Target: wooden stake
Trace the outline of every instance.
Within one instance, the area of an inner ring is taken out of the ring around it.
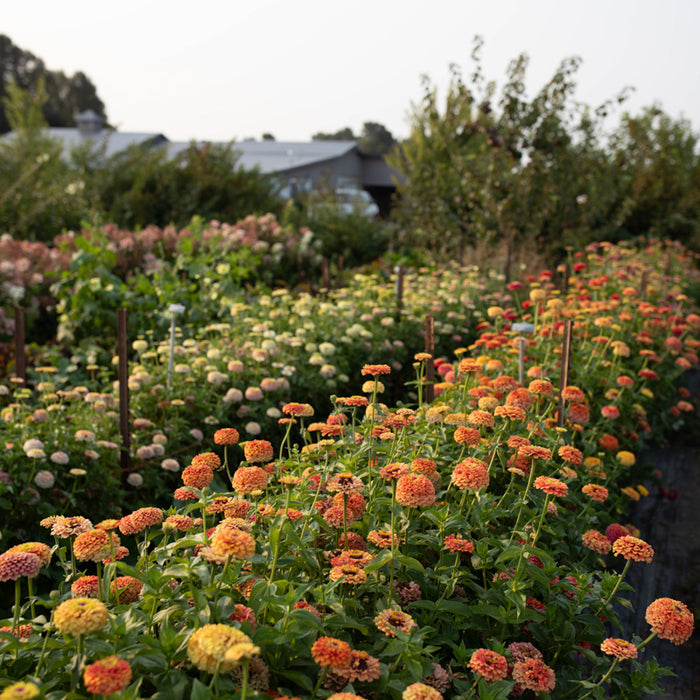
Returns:
[[[329,275],[329,264],[328,259],[324,257],[322,260],[322,289],[321,291],[324,296],[327,295],[329,288],[330,284]]]
[[[396,309],[395,316],[397,323],[400,319],[401,313],[402,311],[403,297],[404,277],[405,269],[403,265],[397,265],[395,269],[397,275],[395,284],[396,304]]]
[[[24,309],[19,306],[15,306],[14,321],[15,319],[15,332],[14,336],[15,350],[15,376],[26,383],[26,362],[25,339],[25,322]]]
[[[564,418],[565,400],[562,393],[568,384],[569,377],[571,346],[572,326],[573,322],[568,319],[565,323],[561,357],[561,367],[559,391],[559,403],[558,426],[563,428],[564,422]]]
[[[434,363],[434,317],[428,314],[425,321],[425,352],[431,355],[431,359],[427,360],[425,376],[426,382],[426,402],[431,403],[434,399],[434,384],[435,380]]]
[[[121,442],[121,451],[120,460],[123,484],[128,474],[130,467],[130,433],[129,410],[128,367],[128,344],[127,309],[118,309],[118,367],[120,426]]]

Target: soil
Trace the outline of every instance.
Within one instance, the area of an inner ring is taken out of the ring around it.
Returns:
[[[624,635],[628,640],[634,632],[644,639],[649,635],[649,627],[643,618],[646,607],[657,598],[668,597],[684,602],[694,615],[696,622],[694,633],[684,645],[677,646],[666,640],[655,639],[648,645],[645,658],[655,657],[660,666],[670,667],[675,675],[661,680],[660,684],[667,695],[645,696],[654,700],[664,697],[674,700],[697,700],[700,696],[700,633],[698,622],[700,618],[700,421],[696,420],[694,428],[680,435],[668,447],[649,450],[639,457],[649,462],[662,472],[666,494],[660,489],[634,504],[629,521],[640,529],[642,538],[654,547],[655,553],[652,564],[637,564],[631,568],[627,581],[636,589],[631,599],[635,612],[624,621]],[[688,379],[688,387],[695,398],[700,394],[700,372],[694,372]]]

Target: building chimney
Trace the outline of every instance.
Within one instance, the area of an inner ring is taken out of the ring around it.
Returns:
[[[102,118],[95,111],[88,109],[76,116],[75,119],[80,136],[91,136],[97,134],[102,130],[104,122]]]

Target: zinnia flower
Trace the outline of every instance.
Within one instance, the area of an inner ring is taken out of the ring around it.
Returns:
[[[385,364],[367,364],[363,366],[361,371],[361,375],[364,376],[368,375],[373,376],[388,374],[391,372],[390,366]]]
[[[252,466],[248,467],[239,467],[234,474],[232,481],[232,485],[235,491],[240,495],[250,494],[258,491],[262,491],[267,487],[269,476],[265,469],[257,466]]]
[[[353,564],[342,564],[337,566],[333,566],[328,574],[331,581],[336,581],[342,579],[342,582],[354,585],[365,583],[367,579],[367,574],[361,567]]]
[[[205,465],[209,467],[210,469],[215,470],[222,466],[221,459],[216,453],[210,452],[203,453],[200,453],[194,456],[191,462],[191,465],[196,466]]]
[[[531,690],[536,693],[545,691],[550,692],[555,688],[555,672],[540,659],[528,659],[514,663],[512,678],[525,690]]]
[[[54,612],[54,623],[59,632],[75,635],[81,635],[91,632],[101,630],[108,622],[108,612],[106,606],[101,601],[91,598],[74,598],[63,602],[57,606]]]
[[[28,699],[38,697],[40,694],[40,688],[31,682],[18,682],[6,687],[0,695],[0,700],[10,700],[24,698]]]
[[[474,550],[474,544],[469,540],[463,539],[461,535],[449,535],[445,537],[444,544],[446,549],[452,552],[461,552],[472,553]]]
[[[615,555],[621,555],[626,559],[641,562],[651,563],[654,553],[653,548],[647,543],[639,538],[629,535],[625,535],[616,539],[612,546],[612,550]]]
[[[632,643],[622,639],[616,638],[608,638],[602,642],[600,647],[603,652],[608,655],[614,656],[619,659],[636,659],[638,655],[637,647]]]
[[[239,432],[233,428],[224,428],[217,430],[214,434],[214,443],[220,445],[230,445],[237,444],[239,439]]]
[[[244,452],[245,460],[249,462],[266,462],[272,459],[274,454],[272,445],[269,441],[260,439],[262,440],[252,440],[244,443]]]
[[[206,464],[201,464],[197,465],[191,464],[183,470],[181,477],[185,486],[201,490],[207,486],[212,482],[214,475],[213,470]]]
[[[113,532],[95,528],[77,536],[74,542],[74,553],[76,558],[80,561],[91,561],[98,562],[112,555],[112,553],[117,551],[120,545],[119,537]]]
[[[574,465],[581,465],[583,460],[583,456],[580,450],[569,445],[561,445],[558,450],[558,454],[562,459],[564,461]]]
[[[250,558],[255,552],[256,543],[252,535],[241,530],[225,528],[217,528],[211,540],[211,550],[218,556],[226,557],[230,556],[239,559]]]
[[[77,579],[72,583],[71,588],[72,598],[93,598],[98,597],[98,577],[95,575],[90,575],[88,576],[83,576]]]
[[[222,624],[205,624],[194,631],[188,640],[187,649],[188,659],[200,670],[213,674],[218,670],[222,673],[229,673],[239,665],[239,660],[229,657],[226,653],[235,645],[245,643],[252,643],[250,637],[235,627]]]
[[[396,500],[404,506],[413,507],[424,507],[432,505],[435,500],[435,490],[433,484],[427,476],[419,473],[411,472],[400,477],[396,483]]]
[[[131,576],[120,576],[111,582],[111,590],[113,594],[118,596],[118,600],[120,604],[129,604],[135,602],[140,599],[144,584],[142,581]]]
[[[479,429],[463,426],[459,426],[454,433],[453,438],[457,444],[472,446],[477,446],[481,444],[481,435]]]
[[[376,627],[388,637],[395,637],[397,631],[407,634],[417,626],[411,615],[400,610],[390,609],[386,609],[378,614],[374,619]]]
[[[0,555],[0,582],[11,580],[16,580],[22,577],[33,578],[37,576],[42,566],[42,562],[39,556],[29,551],[8,551]]]
[[[125,689],[131,681],[132,671],[128,662],[116,656],[109,656],[86,666],[83,677],[86,688],[90,693],[97,695],[112,695]]]
[[[475,673],[481,676],[488,681],[499,681],[505,678],[508,672],[508,666],[506,658],[500,654],[490,649],[480,648],[473,653],[467,666]]]
[[[402,700],[443,700],[443,695],[436,689],[423,683],[417,682],[406,687],[402,694]]]
[[[538,489],[543,491],[548,495],[564,497],[568,494],[568,488],[566,484],[558,479],[544,476],[541,476],[534,480],[533,486]]]
[[[24,542],[8,549],[6,553],[15,552],[29,552],[38,556],[41,561],[42,566],[46,565],[49,563],[51,556],[51,548],[46,544],[39,542]]]
[[[598,554],[605,555],[610,551],[612,546],[607,537],[596,530],[590,529],[582,535],[582,541],[585,546]]]
[[[377,679],[381,676],[381,667],[378,659],[372,656],[367,651],[352,650],[350,663],[347,667],[337,670],[351,683],[358,681],[367,682],[371,682]]]
[[[686,605],[679,601],[668,598],[660,598],[651,603],[646,610],[645,619],[651,626],[652,632],[662,639],[667,639],[677,645],[684,643],[691,636],[694,626],[694,617]]]
[[[457,488],[478,491],[484,488],[488,487],[490,479],[487,464],[481,460],[474,458],[468,458],[457,464],[450,478]]]
[[[328,666],[331,668],[343,668],[348,666],[352,659],[351,649],[348,643],[336,638],[326,636],[322,636],[315,641],[311,648],[311,653],[315,662],[322,666]]]
[[[607,489],[601,485],[593,484],[588,484],[582,487],[582,492],[593,500],[601,503],[606,501],[608,497],[609,493]]]

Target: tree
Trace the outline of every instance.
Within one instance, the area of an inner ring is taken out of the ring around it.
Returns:
[[[361,136],[357,139],[360,149],[369,154],[374,154],[383,155],[389,153],[397,143],[392,134],[384,125],[376,122],[365,122],[363,128]]]
[[[350,127],[345,127],[342,129],[333,133],[328,133],[318,132],[312,136],[312,140],[326,140],[349,141],[355,141],[356,137]]]
[[[575,75],[581,60],[575,57],[564,60],[548,83],[531,99],[526,98],[524,82],[529,58],[523,53],[510,63],[500,98],[496,97],[496,83],[484,80],[480,61],[481,38],[476,37],[472,57],[475,69],[467,86],[457,65],[451,66],[451,79],[443,109],[438,104],[436,90],[426,76],[423,101],[413,106],[411,135],[387,160],[404,177],[397,187],[400,197],[396,216],[413,243],[460,255],[466,247],[479,243],[506,242],[510,251],[516,243],[535,245],[557,258],[566,246],[590,238],[592,230],[608,235],[620,219],[621,198],[613,164],[606,153],[602,132],[604,115],[613,107],[611,101],[595,111],[575,101]],[[617,99],[624,102],[624,92]]]
[[[7,86],[7,94],[3,99],[4,115],[13,133],[12,138],[7,138],[0,143],[0,232],[9,233],[17,238],[48,241],[63,230],[79,228],[82,219],[89,214],[84,189],[84,181],[63,157],[61,143],[47,136],[43,111],[47,98],[43,77],[40,77],[32,94],[12,83]]]
[[[7,35],[0,35],[0,101],[8,95],[9,85],[13,84],[24,90],[36,90],[39,80],[44,80],[45,101],[42,107],[42,114],[50,127],[69,127],[74,125],[75,114],[91,108],[107,122],[104,103],[99,97],[95,86],[84,73],[78,72],[71,76],[67,76],[61,71],[52,71],[47,69],[43,61],[30,52],[17,47]],[[8,132],[11,127],[4,113],[0,113],[0,134]]]
[[[266,132],[262,134],[262,140],[265,141],[276,141],[275,136],[270,133]]]

